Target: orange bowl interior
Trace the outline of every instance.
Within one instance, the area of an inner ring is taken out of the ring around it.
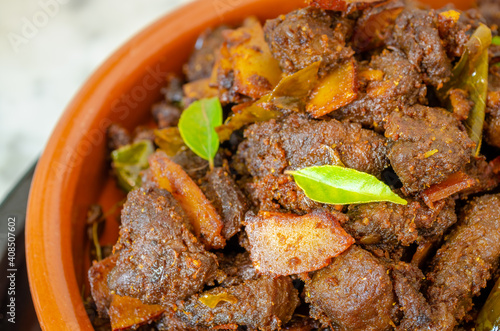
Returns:
[[[86,271],[89,265],[85,226],[86,212],[89,205],[99,201],[106,211],[123,196],[109,179],[108,158],[105,141],[105,132],[110,123],[117,122],[130,129],[148,120],[150,105],[160,99],[160,90],[167,72],[180,72],[182,65],[187,59],[198,36],[205,28],[223,23],[238,23],[251,14],[263,19],[272,18],[305,4],[303,0],[201,0],[190,4],[164,17],[133,38],[110,57],[90,78],[67,108],[59,122],[39,162],[34,178],[28,206],[26,236],[28,272],[33,299],[40,324],[44,330],[93,330],[84,308],[81,293],[86,280]],[[110,244],[116,240],[117,228],[116,215],[112,215],[106,227],[103,240]],[[472,0],[453,1],[461,10],[470,7]],[[433,6],[439,7],[450,1],[444,0],[427,1]]]

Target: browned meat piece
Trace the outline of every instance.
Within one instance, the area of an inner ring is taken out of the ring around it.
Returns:
[[[224,41],[224,38],[222,32],[229,28],[223,25],[213,29],[209,28],[200,35],[196,43],[194,51],[187,64],[185,64],[183,69],[188,81],[193,81],[210,77],[215,61],[215,54],[219,49]]]
[[[462,12],[454,9],[454,12],[458,12],[460,16],[458,19],[449,14],[449,8],[446,7],[438,11],[437,20],[437,26],[441,40],[449,58],[451,59],[462,56],[465,49],[465,46],[469,39],[466,33],[475,22],[478,22],[470,18],[467,12]]]
[[[155,120],[158,125],[159,129],[161,129],[173,126],[177,126],[181,113],[180,109],[164,101],[162,101],[153,105],[152,110],[152,114]]]
[[[452,330],[455,325],[466,316],[472,307],[472,298],[479,294],[480,290],[485,287],[492,274],[497,268],[500,255],[500,194],[495,195],[486,195],[475,199],[468,204],[465,209],[459,225],[450,235],[444,245],[440,248],[432,262],[432,271],[427,275],[430,285],[428,291],[428,298],[435,312],[435,319],[431,324],[436,330]]]
[[[393,310],[395,300],[392,283],[387,270],[379,261],[368,252],[354,245],[334,260],[331,265],[314,273],[311,279],[305,284],[306,302],[311,303],[311,316],[321,321],[325,326],[332,325],[338,325],[341,330],[386,330],[391,329]]]
[[[341,120],[345,119],[361,124],[366,127],[382,128],[389,114],[397,109],[402,109],[415,104],[426,104],[426,97],[427,90],[416,67],[409,62],[401,51],[395,49],[391,51],[385,50],[379,55],[374,56],[371,61],[369,68],[375,70],[382,72],[381,78],[371,80],[361,92],[359,98],[350,104],[330,114],[335,118]]]
[[[451,174],[464,169],[469,162],[474,144],[467,135],[463,126],[452,114],[441,108],[433,108],[417,105],[403,112],[393,112],[388,119],[385,135],[394,141],[388,155],[393,168],[403,183],[403,190],[406,194],[414,193],[427,188],[432,185],[443,181]]]
[[[464,190],[460,192],[460,198],[464,199],[473,194],[489,191],[493,189],[499,185],[500,181],[500,176],[494,173],[494,165],[487,162],[484,156],[476,157],[471,158],[471,162],[466,166],[465,173],[474,180],[476,181],[476,184],[470,188]]]
[[[180,103],[184,96],[183,90],[182,85],[183,87],[183,82],[181,78],[175,74],[171,73],[166,76],[167,85],[161,89],[161,92],[164,96],[167,103],[171,104]]]
[[[426,83],[438,87],[450,80],[452,66],[447,54],[444,44],[440,37],[437,25],[437,15],[432,11],[414,9],[410,10],[405,10],[396,20],[392,38],[393,40],[388,43],[399,48],[405,52],[410,62],[418,68],[423,74],[423,78]]]
[[[160,304],[167,306],[176,300],[182,299],[199,291],[208,283],[214,279],[217,268],[216,256],[205,251],[202,245],[187,228],[183,220],[177,211],[179,207],[173,197],[166,191],[154,188],[146,189],[142,188],[129,193],[121,216],[122,222],[119,241],[114,247],[120,254],[116,266],[110,273],[108,279],[109,288],[118,294],[137,298],[147,304]]]
[[[287,331],[309,331],[316,330],[320,329],[320,325],[317,321],[305,316],[299,316],[298,315],[294,316],[290,322],[282,328],[282,330]]]
[[[379,176],[381,172],[387,165],[385,139],[374,132],[362,129],[359,124],[349,123],[342,123],[335,120],[325,121],[320,121],[309,119],[303,116],[293,114],[280,121],[274,120],[253,124],[245,132],[246,141],[239,145],[238,156],[239,162],[245,165],[249,173],[255,177],[253,183],[249,185],[249,190],[255,202],[260,204],[260,210],[275,210],[281,207],[285,209],[300,213],[309,212],[320,206],[306,197],[289,175],[284,175],[284,170],[294,170],[316,165],[337,164],[340,160],[345,166]]]
[[[403,317],[396,330],[400,331],[409,330],[418,330],[427,326],[431,319],[432,314],[430,305],[420,291],[424,277],[422,271],[413,265],[401,262],[391,267],[391,276],[393,279],[394,291],[397,297],[399,303],[400,309],[403,313]]]
[[[88,275],[92,297],[96,305],[97,310],[99,317],[105,318],[109,318],[108,309],[111,303],[112,296],[108,287],[108,275],[111,270],[115,267],[118,255],[113,255],[109,257],[98,262],[94,262],[92,266],[89,270]]]
[[[153,129],[146,126],[139,126],[134,129],[133,138],[133,143],[144,140],[148,140],[154,143],[155,137],[154,131]]]
[[[483,17],[486,18],[487,23],[491,26],[492,25],[500,26],[500,3],[496,0],[477,0],[478,8]]]
[[[456,222],[457,218],[454,211],[455,205],[454,200],[450,199],[444,200],[431,209],[421,202],[411,199],[407,199],[409,204],[405,206],[386,202],[355,205],[350,205],[348,214],[349,220],[343,227],[349,233],[360,243],[378,243],[401,244],[406,246],[416,241],[421,236],[429,236],[442,235],[446,229]]]
[[[239,284],[249,280],[256,279],[258,275],[258,271],[254,268],[248,252],[240,253],[232,256],[225,255],[221,253],[216,254],[218,255],[220,268],[225,274],[225,279],[222,281],[221,286],[226,287]]]
[[[198,181],[202,180],[206,174],[209,168],[208,162],[202,159],[189,149],[186,149],[181,151],[171,158],[174,162],[182,167],[182,168],[193,180]]]
[[[112,151],[131,143],[131,138],[130,134],[127,129],[118,124],[113,123],[109,126],[107,130],[107,142],[108,148]]]
[[[209,329],[198,326],[190,326],[178,316],[176,314],[173,310],[168,310],[164,312],[160,320],[155,324],[157,331],[204,331]]]
[[[275,58],[278,59],[282,68],[286,73],[290,74],[302,69],[315,62],[322,61],[322,68],[326,71],[332,67],[353,55],[353,50],[345,44],[352,32],[352,22],[344,18],[335,17],[318,8],[309,7],[291,12],[285,16],[280,16],[275,19],[267,21],[264,27],[265,38]]]
[[[222,231],[222,235],[227,239],[229,239],[240,231],[244,218],[245,214],[248,209],[246,198],[236,184],[230,173],[222,167],[218,167],[207,173],[206,180],[200,187],[206,196],[211,202],[221,216],[224,224]]]
[[[182,320],[192,326],[211,327],[211,328],[223,325],[239,325],[260,330],[277,330],[291,319],[292,315],[299,303],[298,292],[293,286],[291,279],[287,277],[272,278],[263,276],[258,279],[248,281],[242,284],[225,288],[219,287],[194,295],[181,305],[177,311]],[[213,307],[206,305],[210,303]]]

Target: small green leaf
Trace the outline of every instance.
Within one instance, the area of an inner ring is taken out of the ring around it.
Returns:
[[[140,176],[140,172],[149,167],[148,158],[154,151],[153,144],[148,140],[142,140],[135,143],[121,147],[111,153],[112,162],[112,166],[117,177],[119,186],[126,191],[130,191],[134,188],[139,186],[141,181]]]
[[[213,168],[213,160],[219,147],[219,139],[214,127],[222,125],[222,107],[218,98],[213,98],[209,99],[202,99],[191,104],[188,108],[184,110],[180,118],[178,126],[181,136],[187,146],[196,154],[209,162],[211,168]]]
[[[480,151],[482,138],[482,131],[484,123],[488,83],[488,48],[492,42],[491,30],[485,24],[480,24],[466,44],[466,48],[460,60],[453,69],[451,80],[444,85],[437,93],[442,102],[448,101],[448,109],[453,111],[451,104],[448,99],[450,90],[454,88],[459,88],[467,91],[474,105],[465,124],[465,126],[470,137],[477,145],[473,155],[478,156]]]
[[[322,203],[343,205],[344,204],[354,204],[386,201],[406,205],[407,201],[401,198],[396,194],[385,184],[372,175],[358,171],[353,169],[330,165],[323,166],[315,166],[295,171],[287,171],[286,173],[293,175],[296,183],[305,193],[312,200]]]
[[[498,46],[500,46],[500,36],[496,36],[492,38],[492,44]]]

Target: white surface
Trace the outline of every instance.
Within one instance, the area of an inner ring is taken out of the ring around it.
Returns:
[[[89,75],[116,49],[133,35],[155,20],[178,6],[192,0],[10,0],[0,0],[0,202],[17,181],[41,153],[57,121],[65,107]]]

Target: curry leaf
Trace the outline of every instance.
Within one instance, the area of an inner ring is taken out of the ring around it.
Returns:
[[[496,36],[492,38],[492,44],[498,46],[500,46],[500,36]]]
[[[293,175],[296,183],[310,199],[322,203],[342,205],[343,204],[354,204],[385,201],[406,205],[408,203],[396,194],[385,184],[372,175],[358,171],[353,169],[330,165],[323,166],[315,166],[295,171],[287,171],[286,173]]]
[[[140,185],[140,172],[149,167],[148,158],[154,151],[153,144],[148,140],[142,140],[132,144],[124,146],[116,150],[111,153],[112,162],[112,166],[117,177],[119,186],[127,192]]]
[[[458,88],[466,90],[469,94],[474,105],[465,124],[470,137],[476,144],[474,155],[478,155],[480,150],[485,113],[488,82],[488,48],[492,42],[491,30],[483,24],[480,24],[466,44],[466,49],[461,58],[453,70],[451,80],[442,87],[438,92],[438,96],[442,101],[446,101],[450,90],[454,88]]]
[[[187,146],[196,154],[209,162],[211,168],[213,168],[213,160],[217,152],[219,145],[219,139],[214,127],[222,125],[222,107],[218,98],[212,98],[210,99],[202,99],[191,104],[188,108],[184,110],[180,118],[178,126],[181,136]]]

